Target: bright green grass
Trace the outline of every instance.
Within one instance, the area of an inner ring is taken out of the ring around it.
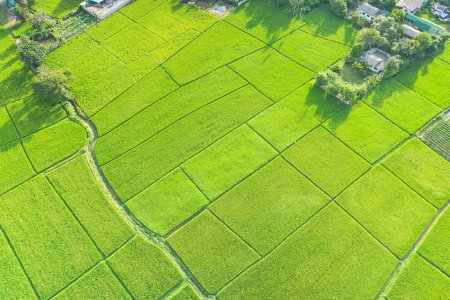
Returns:
[[[0,96],[0,104],[10,101],[20,99],[30,94],[32,90],[31,86],[33,75],[27,68],[24,63],[20,58],[17,52],[13,50],[5,53],[0,52]],[[10,40],[10,37],[6,38]]]
[[[46,64],[54,68],[63,67],[70,63],[75,64],[80,62],[82,57],[86,55],[87,53],[100,51],[98,43],[87,34],[80,34],[73,39],[64,44],[59,48],[47,56]],[[104,22],[100,22],[99,24],[91,28],[96,28],[96,26],[100,26]]]
[[[211,293],[215,293],[230,280],[258,258],[259,256],[209,211],[205,211],[169,237],[168,241],[204,288]]]
[[[111,265],[125,285],[129,288],[134,298],[141,299],[158,299],[181,281],[182,276],[167,256],[156,246],[146,241],[145,239],[138,235],[113,255],[108,260]]]
[[[250,174],[275,156],[278,153],[269,145],[256,133],[246,125],[243,125],[194,157],[182,165],[182,167],[205,194],[210,199],[214,199]]]
[[[158,68],[137,83],[93,116],[91,120],[95,124],[100,136],[103,135],[131,117],[146,107],[152,104],[161,98],[173,91],[178,87],[162,69]]]
[[[371,166],[352,151],[321,126],[315,130],[304,137],[298,142],[286,150],[283,154],[284,156],[314,182],[330,195],[335,196],[351,183],[359,176]]]
[[[208,204],[207,200],[203,195],[185,174],[182,170],[176,169],[141,193],[127,202],[127,206],[134,215],[147,227],[159,234],[164,235],[188,218],[197,212],[199,209]]]
[[[102,262],[63,291],[54,298],[60,300],[64,299],[71,300],[77,299],[81,300],[86,299],[132,299],[127,292],[104,262]]]
[[[113,206],[110,201],[100,188],[92,174],[83,156],[81,156],[51,172],[48,176],[58,192],[75,214],[104,254],[107,255],[116,249],[135,233]]]
[[[410,133],[414,133],[416,131],[441,111],[441,109],[437,106],[420,95],[416,93],[394,80],[388,80],[381,83],[364,101],[380,113],[395,123],[402,128]]]
[[[0,147],[0,168],[2,174],[0,177],[0,194],[2,194],[6,191],[12,188],[31,177],[35,174],[26,155],[24,152],[20,142],[15,142],[4,146]]]
[[[4,234],[0,231],[0,270],[0,299],[35,299],[36,297],[29,282],[12,250],[8,244]]]
[[[85,145],[87,136],[85,129],[81,126],[71,121],[63,121],[24,138],[23,141],[24,146],[36,170],[41,171],[70,156],[76,153]]]
[[[219,297],[223,300],[234,299],[289,299],[299,297],[310,299],[374,299],[396,265],[398,261],[354,221],[332,203],[287,239],[284,243],[268,256],[244,273],[219,293]]]
[[[102,43],[104,45],[116,54],[119,58],[128,63],[137,59],[144,55],[148,55],[155,48],[164,43],[164,40],[137,24],[133,23],[125,28]]]
[[[9,116],[7,111],[4,107],[0,106],[0,146],[8,143],[18,138],[18,135],[13,123]]]
[[[328,197],[280,157],[276,159],[231,190],[211,205],[211,210],[257,250],[261,253],[266,254],[282,241],[293,231],[317,211],[328,201]]]
[[[352,45],[356,39],[357,31],[350,22],[346,22],[343,18],[339,17],[332,13],[328,5],[325,4],[315,9],[304,17],[303,20],[308,24],[301,29],[308,32],[322,37],[328,39],[343,43],[348,45]]]
[[[257,0],[251,0],[237,9],[225,18],[226,21],[236,26],[254,36],[268,43],[273,42],[304,25],[305,23],[295,18],[289,8],[282,10],[271,1]]]
[[[271,48],[265,48],[257,52],[247,56],[230,65],[230,67],[242,76],[256,88],[272,100],[277,101],[284,97],[288,94],[314,77],[314,73],[297,64]]]
[[[88,30],[89,35],[98,40],[103,41],[107,39],[116,34],[132,23],[132,21],[127,17],[120,13],[116,13],[111,16],[105,19],[93,26]]]
[[[28,135],[37,131],[42,128],[55,123],[63,119],[67,115],[63,108],[56,101],[40,99],[38,96],[32,96],[21,100],[20,100],[8,105],[8,110],[21,136]]]
[[[396,300],[397,299],[418,299],[439,299],[444,300],[450,298],[450,278],[446,277],[443,273],[439,271],[418,255],[414,255],[403,270],[398,275],[392,286],[386,295],[388,299]]]
[[[297,62],[313,71],[318,72],[331,65],[348,53],[350,49],[349,47],[336,42],[327,40],[301,31],[296,31],[275,43],[273,47]]]
[[[389,248],[400,257],[406,254],[424,230],[433,217],[437,210],[382,166],[378,166],[370,171],[339,196],[337,200],[349,213],[362,223],[365,227],[385,244]]]
[[[401,178],[408,184],[435,205],[441,208],[450,198],[450,163],[419,140],[413,139],[404,145],[385,160],[383,164],[391,170]]]
[[[270,105],[270,101],[250,87],[245,87],[197,111],[169,127],[152,138],[131,151],[102,167],[103,171],[113,187],[120,197],[125,200],[136,194],[191,157],[215,141]]]
[[[245,81],[228,68],[222,68],[194,82],[183,87],[151,106],[147,108],[105,136],[101,137],[97,145],[96,151],[100,165],[108,162],[157,133],[168,126],[205,105],[243,86]],[[150,89],[148,93],[157,93]],[[128,102],[123,104],[128,106]],[[105,118],[110,117],[107,114]]]
[[[342,104],[331,97],[325,97],[322,91],[313,85],[308,83],[274,105],[250,121],[250,125],[266,138],[274,147],[281,151],[287,147],[323,121],[330,117],[341,109]]]
[[[374,162],[391,150],[407,137],[407,133],[366,105],[367,104],[359,103],[352,107],[342,111],[337,115],[325,123],[325,126],[335,135],[350,147],[361,155],[370,162]]]
[[[81,1],[75,0],[35,0],[33,5],[31,7],[35,10],[42,10],[47,14],[54,17],[59,18],[63,17],[74,11],[76,11]]]
[[[173,295],[166,299],[175,300],[194,300],[201,299],[190,285],[186,285],[186,286]]]
[[[448,84],[450,76],[450,65],[442,60],[435,58],[437,59],[431,60],[432,59],[420,60],[409,69],[402,72],[397,79],[401,83],[412,89],[434,103],[445,109],[450,106],[450,85]]]
[[[448,234],[450,231],[450,209],[447,209],[441,216],[439,220],[426,238],[423,244],[419,247],[419,252],[443,270],[448,274],[450,274],[450,235]]]
[[[7,52],[14,49],[15,45],[14,39],[9,35],[8,31],[0,27],[0,54],[2,54],[2,55]]]
[[[42,298],[47,298],[79,276],[101,257],[96,249],[75,219],[46,180],[41,176],[22,185],[18,188],[0,197],[0,222],[7,233],[34,285]]]
[[[264,47],[262,43],[256,39],[226,23],[220,21],[202,35],[173,56],[163,65],[167,71],[174,77],[177,82],[184,84],[205,74],[216,68],[240,58],[258,49]]]
[[[131,18],[136,20],[142,17],[160,5],[167,1],[168,0],[137,0],[131,4],[126,6],[119,11]]]
[[[167,11],[163,5],[143,17],[139,19],[139,23],[153,33],[166,40],[170,40],[184,33],[191,28],[186,25],[182,23],[173,18],[175,13],[171,11]]]
[[[444,51],[443,49],[442,55],[441,53],[438,57],[448,63],[450,63],[450,43],[447,43],[445,46]]]
[[[189,30],[181,35],[167,42],[150,52],[150,56],[156,59],[160,63],[164,62],[181,49],[200,35],[200,33],[194,30]]]
[[[11,31],[12,33],[15,37],[19,37],[33,33],[34,30],[29,22],[24,22],[19,25],[14,26]]]

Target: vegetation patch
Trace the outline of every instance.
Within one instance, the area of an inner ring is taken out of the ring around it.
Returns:
[[[150,55],[154,58],[160,63],[162,63],[169,59],[173,55],[188,44],[198,37],[200,33],[194,30],[189,30],[181,35],[167,42],[150,52]]]
[[[444,117],[439,117],[435,120],[420,133],[420,138],[432,147],[439,152],[448,159],[450,159],[450,118]]]
[[[45,13],[54,17],[59,18],[63,17],[76,10],[79,6],[81,1],[77,0],[35,0],[31,7],[35,10],[41,10],[45,12]]]
[[[105,19],[91,27],[88,32],[90,36],[97,40],[102,42],[123,30],[126,27],[133,23],[129,18],[124,15],[120,13],[116,13],[111,16]]]
[[[144,16],[160,5],[167,1],[168,0],[137,0],[139,1],[135,1],[132,5],[128,5],[121,9],[120,12],[121,12],[128,17],[134,20],[136,20]]]
[[[5,108],[0,106],[0,146],[8,143],[17,139],[18,135],[13,123],[12,122],[6,109]]]
[[[201,299],[194,290],[191,286],[188,285],[186,286],[180,290],[175,294],[169,297],[168,299],[173,300],[196,300]]]

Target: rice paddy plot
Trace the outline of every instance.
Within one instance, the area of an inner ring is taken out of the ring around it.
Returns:
[[[170,11],[166,11],[164,5],[162,5],[143,17],[138,20],[138,22],[150,31],[155,34],[167,41],[172,39],[184,33],[191,28],[188,26],[174,19],[174,13]]]
[[[334,197],[355,180],[359,176],[371,166],[322,127],[319,127],[301,139],[285,151],[283,155],[286,159],[292,163],[314,182],[330,195]]]
[[[209,72],[244,56],[263,47],[263,43],[238,29],[222,21],[219,21],[207,31],[174,55],[170,59],[164,63],[164,67],[178,83],[183,84],[187,83]]]
[[[251,120],[249,124],[274,146],[279,152],[283,150],[299,138],[343,108],[342,104],[331,97],[324,96],[323,92],[311,83],[307,83],[280,101]]]
[[[444,50],[443,51],[438,57],[444,61],[448,63],[450,63],[450,44],[447,43],[445,46]]]
[[[396,151],[385,160],[383,164],[401,178],[409,185],[436,206],[441,207],[450,199],[450,162],[449,162],[417,139],[412,139]]]
[[[398,126],[411,133],[415,132],[436,115],[440,113],[441,108],[394,80],[389,80],[381,83],[364,101],[377,111],[398,125]]]
[[[440,118],[428,127],[423,130],[420,135],[422,140],[426,142],[432,147],[441,153],[449,159],[450,159],[450,118]]]
[[[8,52],[0,54],[0,96],[1,94],[0,105],[15,100],[20,99],[28,95],[32,92],[32,86],[31,84],[33,76],[32,72],[28,70],[24,62],[20,58],[20,57],[16,51],[8,51]],[[11,37],[7,37],[9,39],[13,40]]]
[[[168,0],[137,0],[131,4],[124,7],[120,10],[121,13],[134,20],[136,20],[144,16],[160,5],[167,1]]]
[[[126,27],[134,22],[124,15],[120,13],[116,13],[111,16],[105,19],[91,27],[87,31],[90,36],[99,41],[102,42],[106,40],[114,35],[118,33]]]
[[[119,214],[101,189],[90,171],[89,167],[83,156],[81,156],[54,170],[47,175],[50,180],[57,191],[78,218],[80,222],[91,236],[100,249],[105,255],[109,255],[134,234],[133,230]]]
[[[64,120],[56,124],[23,138],[23,142],[25,149],[29,156],[36,170],[41,171],[52,166],[64,159],[76,153],[85,145],[87,136],[85,129],[80,125],[68,120]]]
[[[98,52],[99,46],[91,36],[87,34],[81,34],[76,37],[63,45],[56,50],[52,52],[47,56],[46,65],[47,65],[53,68],[58,68],[67,67],[68,64],[74,64],[78,63],[83,59],[90,57],[88,54]],[[97,24],[104,24],[101,22]]]
[[[302,31],[295,31],[295,32],[287,36],[273,44],[273,47],[300,64],[315,72],[321,71],[334,63],[348,53],[350,49],[348,46],[332,41],[327,40]]]
[[[292,235],[269,255],[243,273],[226,287],[217,294],[222,300],[235,299],[285,299],[300,296],[312,299],[348,298],[353,299],[357,298],[362,299],[376,298],[377,294],[397,264],[397,260],[353,220],[349,217],[335,204],[331,203]]]
[[[278,154],[272,147],[268,144],[256,133],[246,125],[243,125],[198,154],[182,165],[182,167],[209,199],[215,199],[224,192],[266,163]]]
[[[128,288],[134,298],[141,299],[158,299],[178,284],[182,280],[182,276],[167,256],[156,246],[148,242],[138,235],[111,256],[108,261],[113,269],[117,274],[120,279]]]
[[[397,276],[390,289],[386,294],[386,298],[394,300],[399,299],[450,299],[450,278],[431,265],[425,260],[418,255],[414,255],[401,272]]]
[[[245,81],[228,68],[222,68],[203,77],[173,92],[134,116],[115,129],[99,139],[96,150],[97,155],[100,165],[108,162],[143,142],[160,131],[204,106],[220,98],[245,85]],[[156,95],[158,90],[147,90],[147,87],[140,85],[135,88],[130,89],[129,92],[135,94],[137,92],[136,99],[141,99],[141,94],[144,93],[148,95],[145,99],[151,99],[149,93]],[[107,119],[119,114],[122,111],[118,110],[111,114],[100,112],[102,118]],[[119,104],[128,97],[128,93],[124,94],[125,99],[119,99]],[[116,106],[113,101],[112,111]],[[128,105],[128,102],[121,104],[122,105]],[[94,123],[96,119],[94,115]]]
[[[237,61],[229,66],[242,76],[256,88],[271,100],[277,101],[284,97],[314,77],[314,73],[303,67],[297,64],[271,48],[264,48]]]
[[[0,57],[1,57],[6,53],[14,49],[16,45],[15,44],[14,39],[9,35],[8,31],[0,27]]]
[[[43,176],[39,176],[0,197],[0,222],[22,262],[41,298],[48,298],[75,279],[101,258],[98,252],[78,223]]]
[[[167,299],[172,300],[197,300],[201,299],[197,294],[192,287],[187,285],[173,295],[168,297]]]
[[[2,194],[8,190],[23,182],[33,176],[34,172],[26,155],[23,150],[21,143],[17,141],[0,147],[0,170],[2,170],[2,176],[0,176],[0,194]]]
[[[337,200],[344,208],[375,236],[390,249],[400,257],[406,254],[420,236],[435,214],[437,210],[382,166],[377,166],[362,177],[340,195]]]
[[[225,18],[226,22],[230,23],[263,41],[269,44],[279,39],[306,24],[294,16],[289,8],[281,9],[273,2],[261,0],[252,0],[239,7],[233,12]]]
[[[251,87],[244,87],[200,109],[170,126],[144,143],[102,167],[104,173],[119,196],[125,201],[138,193],[182,163],[246,121],[269,106],[271,102]]]
[[[1,106],[0,107],[0,146],[4,145],[8,143],[17,139],[18,135],[13,123],[9,116],[9,115],[5,107]]]
[[[67,288],[57,295],[54,299],[62,300],[65,299],[97,299],[101,298],[106,299],[131,299],[130,295],[127,292],[104,262],[102,262],[95,267],[72,284]]]
[[[281,158],[277,158],[262,168],[214,202],[209,208],[244,239],[262,254],[266,254],[281,242],[292,232],[322,207],[330,199],[302,175]]]
[[[336,136],[371,163],[375,162],[408,137],[407,133],[362,102],[360,102],[352,107],[344,110],[326,122],[325,126]]]
[[[76,11],[81,2],[82,1],[76,0],[35,0],[31,6],[32,10],[42,10],[47,14],[54,17],[59,18],[63,17],[74,11]]]
[[[147,227],[160,235],[164,235],[193,215],[200,209],[209,203],[208,201],[181,169],[176,169],[143,191],[133,198],[126,202],[127,206],[134,215]]]
[[[401,83],[415,91],[444,109],[448,108],[450,105],[450,86],[448,83],[450,76],[450,65],[442,60],[435,58],[434,60],[428,59],[419,61],[412,67],[402,72],[397,79]]]
[[[150,56],[156,59],[160,63],[164,62],[181,49],[188,44],[198,37],[200,33],[192,29],[179,36],[167,42],[150,52]]]
[[[257,259],[260,256],[249,247],[235,234],[229,229],[209,211],[204,211],[194,219],[170,236],[168,240],[170,244],[192,272],[195,277],[208,292],[214,293],[245,268]]]

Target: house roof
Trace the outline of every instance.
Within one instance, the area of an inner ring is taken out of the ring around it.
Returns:
[[[363,12],[369,15],[374,17],[377,16],[380,11],[380,9],[376,7],[369,4],[369,3],[364,2],[359,6],[358,10]]]
[[[407,24],[403,24],[401,25],[403,29],[403,34],[411,38],[413,38],[418,34],[421,32],[421,31]]]
[[[362,61],[366,62],[373,68],[377,70],[383,71],[389,58],[389,54],[377,48],[371,48],[371,49],[365,52],[361,58]]]
[[[435,3],[432,7],[434,9],[439,10],[445,12],[449,11],[447,10],[449,9],[445,6],[439,3]]]
[[[404,8],[408,11],[414,11],[421,7],[427,0],[399,0],[396,5],[398,7]]]
[[[406,19],[407,20],[416,28],[422,31],[427,32],[433,35],[438,33],[444,30],[444,28],[428,20],[423,19],[411,14],[407,14]]]

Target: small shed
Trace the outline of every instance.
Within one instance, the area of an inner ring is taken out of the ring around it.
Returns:
[[[367,51],[365,51],[361,57],[361,61],[367,63],[370,70],[376,73],[378,73],[383,72],[386,66],[388,60],[390,56],[389,54],[377,48],[372,48]]]
[[[439,3],[435,3],[431,8],[431,11],[430,9],[431,14],[435,16],[440,20],[444,22],[450,22],[450,18],[449,9],[445,6]]]

